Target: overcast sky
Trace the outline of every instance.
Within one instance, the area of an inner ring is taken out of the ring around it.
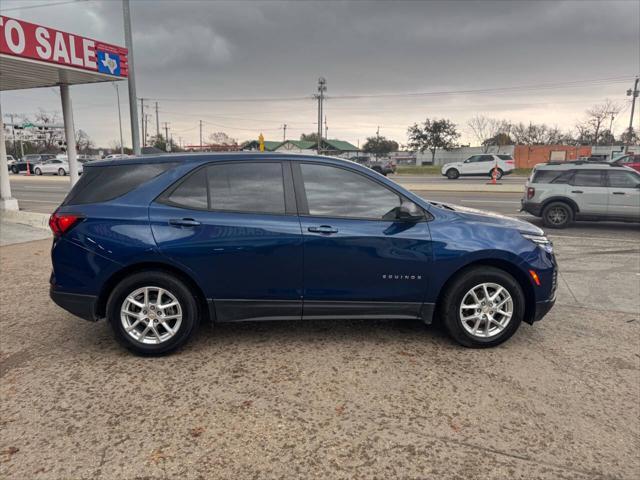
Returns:
[[[301,133],[316,130],[316,103],[312,98],[319,76],[326,76],[328,101],[326,107],[329,136],[361,144],[379,128],[381,134],[406,144],[406,127],[427,117],[448,117],[459,125],[465,141],[471,141],[466,121],[476,114],[527,122],[543,122],[569,130],[583,115],[586,108],[609,97],[627,107],[614,122],[614,133],[619,134],[629,122],[629,99],[625,93],[640,70],[640,1],[531,1],[367,2],[171,1],[131,0],[138,96],[159,101],[160,121],[169,123],[174,139],[181,137],[184,143],[198,143],[198,120],[204,120],[204,138],[214,131],[224,131],[239,140],[256,138],[261,131],[269,141],[282,139],[282,124],[288,124],[287,138],[298,138]],[[95,0],[36,8],[27,8],[62,0],[2,0],[0,10],[2,14],[124,46],[121,1]],[[118,138],[115,90],[110,84],[71,87],[77,129],[84,129],[99,146],[108,146]],[[2,112],[32,115],[40,108],[61,112],[58,88],[2,92]],[[388,94],[459,91],[560,83],[595,79],[613,79],[579,86],[413,96],[382,96]],[[125,123],[125,144],[130,144],[126,82],[119,82]],[[268,98],[287,97],[276,101],[220,102],[203,100]],[[339,98],[348,95],[373,95],[367,98]],[[149,129],[155,133],[155,118]]]

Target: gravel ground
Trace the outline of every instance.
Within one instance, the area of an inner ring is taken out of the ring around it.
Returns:
[[[640,466],[640,321],[636,302],[640,288],[639,254],[633,231],[624,248],[578,237],[556,240],[563,274],[558,303],[545,320],[534,327],[526,325],[505,345],[491,350],[469,350],[456,346],[437,328],[410,322],[352,321],[248,323],[203,327],[189,345],[174,355],[158,358],[138,358],[117,347],[105,322],[93,324],[75,318],[55,306],[48,297],[49,240],[0,247],[0,477],[14,479],[332,478],[541,479],[639,478]],[[594,263],[575,253],[587,245],[596,252]],[[604,299],[596,303],[593,293]]]

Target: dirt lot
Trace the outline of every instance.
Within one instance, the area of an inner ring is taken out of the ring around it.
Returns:
[[[640,235],[636,229],[621,227],[613,230],[595,229],[566,231],[554,237],[562,271],[559,302],[545,320],[534,327],[524,325],[509,343],[493,350],[467,350],[454,345],[439,329],[409,322],[366,322],[250,323],[202,328],[194,341],[175,355],[159,358],[137,358],[117,347],[106,324],[84,322],[59,309],[48,299],[49,240],[0,247],[0,478],[172,479],[177,478],[486,478],[533,479],[638,478],[640,471],[640,266]]]

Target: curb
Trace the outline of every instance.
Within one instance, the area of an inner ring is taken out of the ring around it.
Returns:
[[[47,214],[24,211],[2,211],[0,214],[0,220],[6,222],[20,224],[42,229],[47,230],[49,229],[48,222],[50,214]]]
[[[70,182],[70,179],[68,175],[63,176],[53,175],[43,175],[39,176],[34,174],[28,176],[24,174],[10,174],[9,177],[10,180],[26,180],[24,181],[30,180],[43,179],[38,181],[50,180],[54,180],[60,182]]]
[[[430,185],[422,183],[418,184],[414,183],[398,183],[403,187],[411,191],[430,192],[459,192],[463,193],[474,192],[497,193],[523,193],[524,189],[524,185],[506,185],[508,184],[496,185],[468,184],[462,185],[437,185],[439,184]]]

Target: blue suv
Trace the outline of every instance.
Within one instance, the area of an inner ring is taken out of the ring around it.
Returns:
[[[424,200],[372,170],[349,161],[318,156],[245,153],[177,155],[92,162],[49,221],[54,237],[52,252],[51,299],[68,311],[91,322],[106,317],[119,343],[139,354],[162,354],[185,344],[201,321],[220,322],[268,320],[373,319],[441,320],[454,339],[467,347],[491,347],[509,339],[523,321],[531,324],[545,316],[555,301],[556,263],[551,244],[540,229],[523,221],[451,205]]]

